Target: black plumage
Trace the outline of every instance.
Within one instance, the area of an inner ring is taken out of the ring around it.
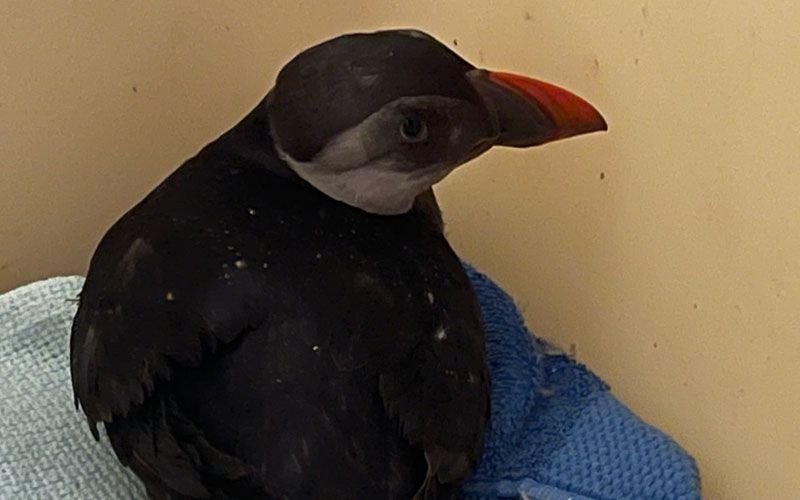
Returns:
[[[443,236],[435,205],[422,202],[406,215],[383,217],[340,204],[295,179],[271,152],[267,125],[260,106],[249,118],[184,165],[109,230],[93,258],[73,330],[72,349],[75,390],[91,423],[113,420],[108,432],[120,458],[143,476],[152,467],[161,467],[179,481],[175,488],[160,484],[162,470],[154,470],[151,489],[201,497],[206,492],[225,492],[232,473],[237,487],[253,493],[274,488],[275,497],[321,498],[335,490],[337,498],[409,497],[425,478],[425,457],[410,445],[441,443],[442,453],[463,455],[448,474],[464,475],[478,457],[486,411],[487,381],[478,308],[466,275]],[[169,455],[149,464],[147,458],[161,444]],[[442,328],[448,338],[439,342],[436,335]],[[214,458],[205,462],[201,447]],[[395,463],[383,457],[397,455]]]
[[[339,132],[359,126],[399,97],[427,96],[413,105],[433,134],[458,127],[458,134],[411,140],[391,122],[386,129],[379,120],[362,144],[347,143],[325,158],[347,159],[351,150],[362,156],[368,177],[374,168],[415,177],[415,169],[450,169],[499,142],[508,127],[464,75],[473,68],[430,37],[414,32],[388,32],[338,39],[302,54],[279,77],[277,87],[242,121],[179,168],[108,230],[93,256],[73,326],[70,349],[73,389],[93,431],[103,421],[117,456],[143,480],[152,498],[451,498],[480,457],[488,411],[488,381],[479,309],[467,276],[443,234],[439,210],[429,184],[417,194],[411,209],[396,215],[377,215],[327,196],[300,177],[286,159],[312,161]],[[302,98],[320,90],[309,74],[322,78],[333,74],[346,100],[331,105],[331,95]],[[346,66],[355,60],[357,81],[371,88],[361,108],[351,109],[360,93],[348,88]],[[310,165],[308,172],[326,168],[323,161]],[[276,145],[276,126],[285,149]]]

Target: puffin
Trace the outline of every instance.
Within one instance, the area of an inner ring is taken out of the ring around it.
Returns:
[[[490,386],[480,308],[462,262],[445,239],[442,218],[432,187],[459,166],[497,146],[525,148],[608,128],[601,114],[583,99],[550,83],[514,74],[477,68],[430,35],[415,29],[344,34],[302,51],[280,70],[271,91],[238,123],[186,161],[106,231],[91,259],[71,330],[70,369],[76,408],[81,408],[96,440],[101,423],[118,460],[140,478],[150,499],[455,499],[481,457],[490,407]]]

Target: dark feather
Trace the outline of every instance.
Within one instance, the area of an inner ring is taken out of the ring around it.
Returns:
[[[262,104],[244,121],[185,164],[110,229],[94,254],[73,327],[70,346],[73,390],[92,428],[104,421],[118,457],[144,480],[152,498],[409,498],[419,490],[428,498],[444,498],[468,475],[480,452],[487,409],[487,381],[480,316],[469,281],[441,232],[441,219],[432,194],[427,193],[407,215],[379,217],[332,201],[295,177],[273,153]],[[447,339],[436,337],[444,327]]]

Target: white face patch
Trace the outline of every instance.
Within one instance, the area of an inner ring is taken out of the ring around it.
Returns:
[[[446,162],[426,165],[407,164],[410,160],[404,159],[394,151],[375,151],[377,138],[390,134],[400,134],[401,117],[396,108],[402,104],[403,99],[399,99],[372,114],[360,123],[336,136],[310,161],[298,161],[281,149],[279,137],[275,137],[275,147],[280,157],[300,177],[320,191],[334,199],[371,213],[382,215],[394,215],[406,213],[411,209],[416,197],[447,176],[459,164]],[[438,98],[437,103],[448,103],[448,99]],[[423,102],[424,97],[416,97],[414,102]],[[450,104],[455,106],[457,101],[451,100]]]
[[[430,165],[421,171],[401,171],[398,164],[390,159],[382,159],[372,162],[359,164],[356,168],[340,170],[330,168],[330,161],[344,160],[345,152],[354,152],[353,158],[358,158],[357,145],[357,137],[349,136],[347,139],[356,141],[345,144],[340,142],[328,146],[315,160],[308,162],[299,162],[279,150],[280,157],[303,179],[320,191],[334,199],[374,214],[385,215],[395,215],[409,212],[416,197],[447,176],[456,166]]]

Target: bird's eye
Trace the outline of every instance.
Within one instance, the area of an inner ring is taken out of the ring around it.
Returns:
[[[414,143],[424,140],[427,136],[427,124],[417,115],[411,115],[405,116],[401,124],[400,130],[402,138],[407,142]]]

